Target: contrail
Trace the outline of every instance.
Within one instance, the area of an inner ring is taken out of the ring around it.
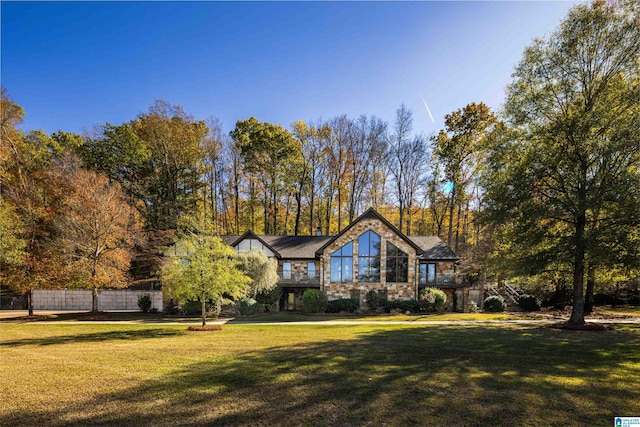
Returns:
[[[435,122],[430,110],[428,106],[426,101],[422,95],[421,98],[427,111],[432,122],[433,123],[435,124]]]

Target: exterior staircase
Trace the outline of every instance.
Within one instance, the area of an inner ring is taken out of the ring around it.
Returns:
[[[507,304],[507,311],[521,311],[519,304],[519,300],[521,296],[517,290],[511,286],[507,284],[503,284],[499,286],[491,286],[485,285],[485,299],[490,296],[502,296]]]

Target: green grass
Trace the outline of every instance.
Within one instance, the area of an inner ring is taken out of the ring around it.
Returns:
[[[616,307],[604,306],[596,307],[594,311],[597,313],[610,314],[614,314],[635,317],[640,317],[640,306],[626,306]]]
[[[614,416],[640,414],[640,326],[620,326],[610,332],[573,332],[537,327],[506,326],[342,325],[227,325],[219,332],[187,332],[185,326],[166,325],[6,323],[0,324],[1,425],[329,425],[489,425],[493,426],[562,425],[611,425]]]
[[[283,312],[272,314],[235,318],[229,323],[254,323],[277,322],[319,322],[331,320],[348,321],[361,321],[374,322],[397,321],[411,322],[420,321],[485,321],[534,319],[518,313],[435,313],[426,315],[422,314],[400,315],[321,315]]]

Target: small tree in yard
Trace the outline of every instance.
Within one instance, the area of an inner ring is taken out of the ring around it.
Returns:
[[[197,299],[201,304],[202,326],[206,326],[206,301],[211,300],[214,304],[228,302],[230,298],[239,298],[245,296],[248,292],[251,279],[240,270],[238,263],[234,258],[234,250],[217,237],[202,235],[189,235],[177,243],[180,254],[172,256],[173,260],[164,266],[162,273],[165,288],[170,296],[181,302]]]

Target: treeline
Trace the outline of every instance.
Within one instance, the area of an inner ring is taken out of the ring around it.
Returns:
[[[469,207],[475,176],[473,149],[496,120],[484,104],[473,104],[453,114],[438,139],[412,134],[412,112],[401,105],[392,124],[364,115],[354,119],[343,115],[317,123],[294,122],[288,130],[277,124],[261,122],[254,118],[238,121],[234,130],[226,135],[219,120],[197,121],[181,109],[158,100],[148,111],[131,121],[120,125],[107,124],[87,136],[78,151],[86,166],[106,175],[114,182],[118,182],[139,210],[148,230],[176,229],[182,217],[196,218],[211,225],[217,234],[240,234],[249,229],[265,234],[312,235],[319,229],[326,235],[337,233],[369,206],[381,210],[405,233],[445,235],[452,244],[468,233]],[[462,152],[449,146],[459,146],[464,138]]]

